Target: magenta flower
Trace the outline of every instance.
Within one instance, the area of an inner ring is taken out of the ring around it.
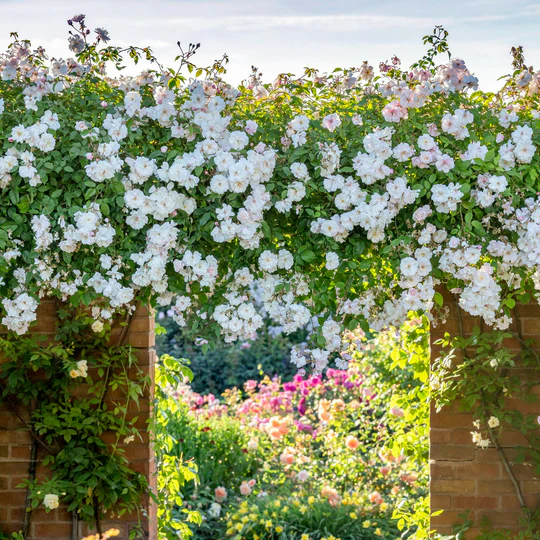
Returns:
[[[305,397],[302,397],[299,402],[298,405],[298,413],[301,415],[299,416],[304,416],[307,410]]]

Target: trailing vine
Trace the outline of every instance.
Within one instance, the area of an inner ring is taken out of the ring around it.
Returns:
[[[130,416],[150,381],[137,366],[137,359],[130,346],[124,345],[128,322],[122,323],[123,331],[117,344],[110,344],[110,331],[98,336],[89,329],[89,317],[85,310],[62,307],[59,311],[60,318],[54,340],[48,344],[43,336],[0,337],[0,348],[3,352],[3,361],[0,373],[0,402],[8,406],[32,436],[33,441],[27,479],[19,486],[27,489],[27,508],[19,537],[27,538],[32,512],[43,502],[47,511],[56,508],[61,500],[73,514],[74,531],[79,520],[89,523],[101,533],[101,520],[105,515],[110,519],[128,512],[141,516],[143,496],[151,496],[145,476],[131,469],[121,444],[142,438],[136,426],[138,418]],[[42,463],[51,473],[46,479],[36,479],[36,463]],[[137,537],[143,529],[134,527],[130,537]],[[114,439],[114,444],[108,444],[102,439],[105,434]]]
[[[460,335],[454,336],[447,335],[437,342],[443,347],[440,357],[435,360],[432,367],[431,384],[437,411],[453,403],[459,403],[460,410],[472,413],[474,430],[471,434],[473,442],[481,449],[493,447],[499,455],[504,471],[511,483],[520,506],[523,538],[533,538],[540,533],[540,495],[534,504],[527,504],[514,469],[517,465],[529,468],[532,477],[540,475],[540,449],[539,416],[531,413],[525,414],[509,404],[509,400],[516,399],[523,403],[534,403],[539,400],[533,390],[540,385],[540,358],[535,349],[539,344],[532,339],[524,339],[518,305],[512,303],[514,325],[507,332],[486,327],[482,324],[474,327],[468,336],[464,332],[462,309],[455,302]],[[511,448],[518,453],[512,459],[500,441],[504,433],[520,434],[525,442]],[[504,345],[511,339],[516,340],[520,345],[519,355]],[[524,377],[515,371],[525,368],[530,376]],[[493,538],[493,530],[485,538]],[[499,530],[497,538],[504,538]],[[528,300],[526,295],[519,299]]]

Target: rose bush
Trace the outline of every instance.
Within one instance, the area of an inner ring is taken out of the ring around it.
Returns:
[[[111,78],[104,74],[106,60],[122,61],[120,49],[98,46],[110,38],[98,28],[96,42],[89,43],[83,15],[72,19],[71,43],[76,59],[46,63],[43,51],[17,39],[0,61],[2,128],[0,238],[3,323],[13,333],[24,334],[34,319],[40,296],[54,296],[70,305],[90,307],[94,332],[105,333],[115,312],[132,308],[136,300],[172,306],[177,320],[209,336],[223,334],[227,342],[248,337],[263,324],[255,296],[270,317],[291,333],[317,317],[319,324],[310,346],[292,356],[299,367],[310,363],[320,372],[340,350],[340,333],[359,324],[376,328],[403,323],[409,311],[429,311],[442,300],[433,287],[440,280],[461,291],[459,303],[465,310],[502,329],[508,326],[514,301],[534,294],[540,250],[537,157],[540,123],[536,109],[539,77],[522,66],[500,95],[473,92],[478,83],[460,59],[435,67],[432,51],[412,70],[402,70],[397,59],[381,66],[381,77],[366,62],[359,69],[337,70],[328,77],[310,69],[303,77],[282,76],[272,85],[263,85],[255,72],[245,86],[235,89],[220,80],[221,63],[206,71],[204,80],[185,80],[177,70],[147,71],[136,77]],[[443,34],[430,37],[439,51],[446,48]],[[194,69],[185,53],[181,65]],[[337,367],[345,367],[345,359],[337,357]]]

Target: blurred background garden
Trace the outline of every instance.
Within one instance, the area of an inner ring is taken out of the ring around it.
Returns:
[[[419,538],[429,530],[427,489],[428,425],[427,387],[428,367],[428,323],[418,317],[398,331],[368,334],[359,329],[347,333],[344,352],[349,363],[348,370],[327,369],[324,374],[305,373],[289,361],[291,349],[308,338],[308,329],[287,336],[268,324],[251,340],[229,344],[220,342],[213,348],[162,312],[158,314],[158,397],[157,420],[161,531],[171,539],[183,534],[199,539],[232,538],[236,539],[345,540]]]

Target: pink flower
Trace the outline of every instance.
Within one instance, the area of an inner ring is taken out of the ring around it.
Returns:
[[[341,120],[339,116],[339,115],[334,113],[326,116],[323,118],[322,123],[323,127],[327,129],[331,132],[332,132],[338,127],[341,125]]]
[[[257,386],[257,381],[253,380],[249,380],[244,383],[244,389],[246,392],[250,392],[255,390]]]
[[[398,417],[402,417],[404,416],[404,412],[401,408],[397,407],[393,407],[390,409],[390,413],[395,416]]]
[[[408,117],[408,113],[406,108],[401,105],[399,101],[395,100],[386,105],[382,110],[382,114],[385,120],[389,122],[397,122]]]
[[[242,483],[240,486],[240,491],[242,495],[246,496],[252,493],[252,489],[248,482],[242,482]]]
[[[327,486],[326,486],[322,488],[321,492],[321,496],[326,497],[331,506],[336,506],[340,503],[341,498],[336,490]]]
[[[217,502],[223,502],[227,497],[227,490],[223,487],[217,487],[215,490],[215,497]]]
[[[292,452],[288,451],[290,450],[285,450],[280,456],[280,460],[283,465],[291,465],[295,462],[295,457]]]

